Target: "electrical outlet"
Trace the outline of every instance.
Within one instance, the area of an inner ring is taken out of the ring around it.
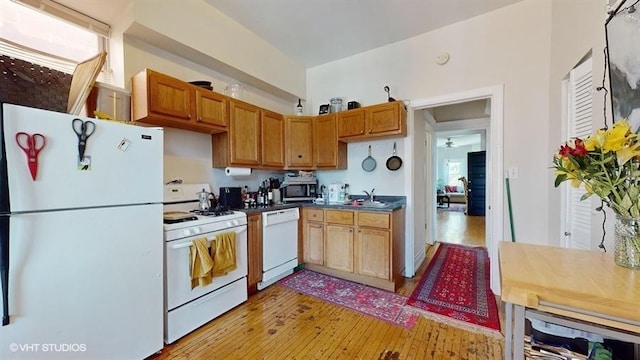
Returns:
[[[508,172],[510,180],[511,179],[517,179],[518,177],[518,167],[509,167]]]

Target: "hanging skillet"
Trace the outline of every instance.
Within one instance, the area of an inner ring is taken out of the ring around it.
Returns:
[[[377,164],[375,159],[371,156],[371,145],[369,145],[368,150],[368,157],[364,159],[362,163],[362,167],[366,172],[370,172],[374,170],[375,169]]]
[[[394,141],[393,152],[393,156],[389,157],[386,162],[386,166],[389,170],[394,171],[398,170],[402,165],[402,159],[396,155],[396,144]]]

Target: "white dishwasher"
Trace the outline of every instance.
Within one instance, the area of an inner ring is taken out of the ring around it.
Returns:
[[[263,229],[262,227],[263,250],[263,273],[262,282],[258,283],[257,288],[261,290],[292,273],[294,268],[298,265],[297,252],[298,254],[298,226],[299,212],[298,208],[291,208],[279,210],[263,212],[262,217]]]

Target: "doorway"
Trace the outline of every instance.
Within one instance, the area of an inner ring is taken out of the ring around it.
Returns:
[[[425,237],[427,243],[434,244],[437,235],[435,223],[437,218],[436,207],[436,192],[423,189],[436,189],[436,180],[433,175],[433,165],[436,160],[435,122],[430,122],[427,109],[440,106],[455,104],[476,100],[488,99],[490,103],[490,115],[486,131],[487,151],[486,220],[485,242],[491,261],[491,289],[496,294],[500,294],[500,288],[498,260],[498,244],[503,237],[504,215],[503,161],[502,152],[503,130],[503,107],[504,89],[503,84],[490,87],[482,88],[430,98],[411,101],[412,117],[411,127],[416,130],[413,134],[412,145],[419,151],[418,146],[422,146],[424,151],[417,152],[412,164],[418,171],[413,172],[410,195],[418,195],[425,200],[418,203],[414,210],[414,223],[409,235],[413,235],[414,247],[407,247],[407,260],[412,260],[411,264],[407,265],[409,274],[425,260]]]
[[[450,111],[458,119],[446,124],[449,130],[441,131],[443,117],[437,107],[428,109],[435,121],[437,148],[436,161],[431,176],[436,185],[436,191],[438,195],[436,207],[436,218],[433,224],[436,228],[436,233],[434,241],[455,244],[486,247],[485,197],[486,191],[486,154],[487,138],[486,134],[489,129],[489,116],[485,100],[449,105]],[[473,103],[481,105],[478,109],[474,110]],[[466,116],[472,119],[461,119]]]

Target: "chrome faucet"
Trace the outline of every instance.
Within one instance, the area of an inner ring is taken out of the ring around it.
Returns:
[[[369,201],[373,202],[374,200],[374,193],[375,187],[373,190],[372,188],[370,192],[368,192],[365,190],[362,191],[367,195],[368,199],[367,201]]]

